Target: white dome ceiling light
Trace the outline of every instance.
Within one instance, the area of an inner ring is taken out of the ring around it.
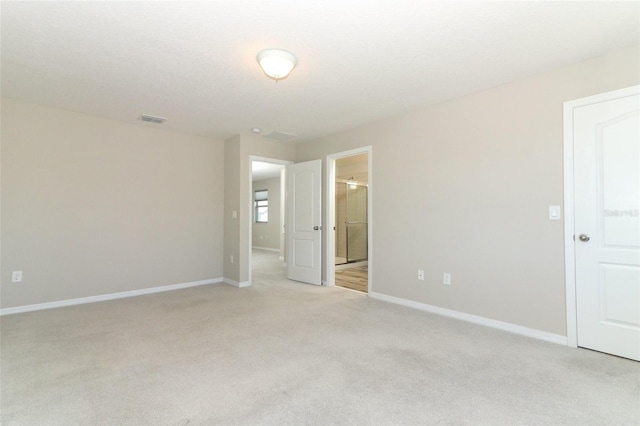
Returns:
[[[260,65],[267,76],[276,80],[276,82],[281,79],[286,78],[296,65],[297,63],[295,56],[290,53],[283,50],[273,49],[267,49],[259,52],[257,56],[257,60]]]

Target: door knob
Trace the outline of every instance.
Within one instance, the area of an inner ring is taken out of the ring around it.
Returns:
[[[319,230],[319,226],[314,226],[313,230],[314,229],[315,230]]]
[[[590,236],[587,234],[580,234],[579,236],[579,240],[583,242],[586,242],[590,240]]]

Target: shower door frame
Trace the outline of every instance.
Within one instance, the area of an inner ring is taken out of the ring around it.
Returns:
[[[325,256],[323,260],[325,263],[325,284],[328,286],[335,286],[335,247],[336,241],[335,234],[335,204],[336,160],[357,155],[367,154],[368,160],[368,182],[367,205],[367,259],[369,267],[368,270],[368,295],[373,291],[373,211],[372,207],[373,193],[372,150],[372,146],[366,146],[361,148],[331,154],[326,156],[326,220],[327,230],[326,234]]]

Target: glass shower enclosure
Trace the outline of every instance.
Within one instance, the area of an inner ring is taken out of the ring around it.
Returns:
[[[367,185],[349,181],[336,181],[336,264],[342,264],[366,261],[368,256],[368,216],[367,212],[368,200],[368,189]]]

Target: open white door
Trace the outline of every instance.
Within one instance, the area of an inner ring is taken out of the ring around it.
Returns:
[[[321,285],[321,169],[321,159],[289,165],[286,172],[287,190],[287,275],[289,279],[311,284]]]
[[[640,119],[640,99],[636,87],[635,93],[604,101],[595,102],[573,109],[575,227],[574,231],[577,317],[577,345],[640,361]]]

